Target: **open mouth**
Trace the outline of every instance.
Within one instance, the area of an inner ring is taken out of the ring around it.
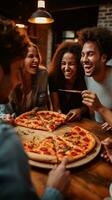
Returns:
[[[66,71],[65,76],[71,76],[71,72],[67,72]]]

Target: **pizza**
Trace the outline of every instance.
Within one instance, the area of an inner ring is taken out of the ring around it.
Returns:
[[[67,157],[68,161],[69,162],[73,162],[77,160],[81,159],[86,156],[90,152],[94,149],[96,142],[95,137],[88,131],[78,126],[76,126],[64,133],[62,134],[64,135],[51,135],[41,139],[42,138],[35,139],[29,141],[23,142],[24,147],[26,152],[27,152],[30,159],[35,160],[40,162],[51,163],[59,163],[64,159],[62,158]]]
[[[15,124],[21,126],[22,126],[33,129],[38,129],[48,131],[54,131],[56,128],[65,123],[66,117],[66,115],[56,112],[52,111],[39,111],[33,110],[22,114],[15,119]]]

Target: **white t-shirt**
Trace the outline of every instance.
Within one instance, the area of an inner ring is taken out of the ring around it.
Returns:
[[[110,109],[112,109],[112,68],[110,68],[110,72],[108,77],[103,81],[101,83],[97,82],[91,77],[85,77],[86,82],[88,90],[92,91],[96,93],[101,103],[106,107]],[[98,122],[104,122],[102,116],[97,112],[95,112],[95,120]]]

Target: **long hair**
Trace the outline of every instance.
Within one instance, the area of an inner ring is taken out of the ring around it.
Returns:
[[[24,68],[24,62],[23,65],[20,69],[20,73],[21,81],[13,90],[11,93],[9,98],[12,105],[15,110],[16,110],[17,105],[21,106],[21,110],[23,105],[21,105],[21,103],[22,95],[24,94],[23,89],[24,85],[23,80],[24,82],[24,72],[23,74]],[[36,49],[39,59],[39,65],[40,65],[42,60],[40,52],[38,46],[30,41],[29,42],[27,46],[27,51],[28,53],[28,48],[33,47]],[[33,86],[34,84],[35,86],[36,78],[38,72],[36,74],[32,75],[32,88]],[[27,54],[26,55],[27,57]]]

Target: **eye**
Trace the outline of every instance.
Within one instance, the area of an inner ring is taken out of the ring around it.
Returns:
[[[66,62],[62,61],[61,64],[62,65],[66,65]]]
[[[89,56],[93,56],[94,54],[94,52],[89,52]]]
[[[27,57],[29,58],[33,58],[34,57],[33,54],[28,54]]]
[[[72,61],[74,62],[70,62],[69,65],[71,66],[72,65],[76,65],[76,62]]]

